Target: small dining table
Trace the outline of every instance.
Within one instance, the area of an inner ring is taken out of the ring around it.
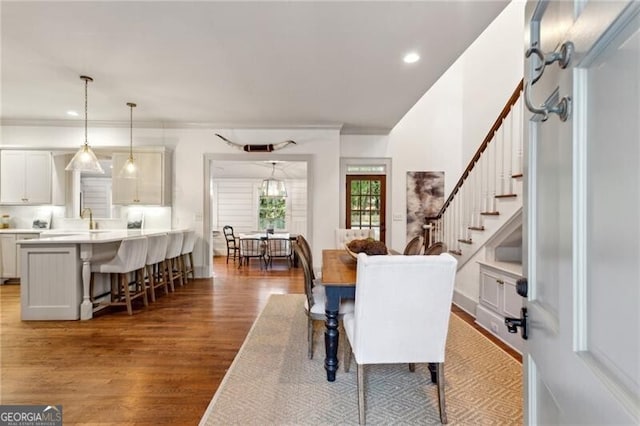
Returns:
[[[325,286],[326,298],[325,312],[326,312],[325,350],[326,354],[325,363],[325,369],[327,373],[327,380],[331,382],[335,381],[336,372],[338,369],[338,358],[337,358],[339,334],[338,329],[338,313],[341,299],[355,299],[355,293],[357,262],[346,250],[326,249],[322,251],[322,275],[321,282]]]

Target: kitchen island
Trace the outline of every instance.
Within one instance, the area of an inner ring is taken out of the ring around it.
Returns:
[[[42,235],[40,239],[19,240],[21,259],[21,320],[84,320],[91,319],[93,315],[93,307],[90,296],[91,262],[110,259],[115,256],[121,241],[134,237],[155,235],[169,232],[169,230],[93,230],[89,231],[66,231],[58,234]]]

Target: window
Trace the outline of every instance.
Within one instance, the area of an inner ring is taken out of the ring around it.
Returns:
[[[286,229],[286,198],[282,197],[260,197],[259,202],[259,211],[258,213],[259,221],[258,225],[259,229]]]
[[[385,241],[385,175],[347,175],[346,225],[347,229],[374,229],[381,240]]]

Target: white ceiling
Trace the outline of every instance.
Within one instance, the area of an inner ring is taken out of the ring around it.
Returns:
[[[339,126],[343,133],[387,133],[484,29],[506,7],[507,0],[442,1],[352,1],[254,2],[232,1],[86,1],[1,1],[1,117],[4,123],[32,122],[82,124],[84,105],[84,82],[78,77],[83,74],[95,78],[89,85],[89,120],[127,125],[130,111],[125,102],[137,102],[133,117],[137,126],[282,127]],[[416,51],[423,57],[417,64],[407,65],[401,59],[409,51]],[[67,117],[66,110],[80,111],[80,118]]]

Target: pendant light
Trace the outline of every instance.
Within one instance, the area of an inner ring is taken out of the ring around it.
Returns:
[[[260,189],[260,197],[287,197],[287,193],[284,181],[275,178],[275,167],[276,163],[272,161],[272,172],[270,177],[263,180]]]
[[[137,176],[137,166],[134,161],[133,153],[132,149],[133,139],[132,135],[133,121],[132,115],[133,113],[133,108],[137,106],[135,103],[129,102],[127,104],[130,108],[130,145],[129,156],[119,174],[119,177],[126,178],[135,179]]]
[[[85,83],[85,118],[84,122],[85,128],[85,142],[71,160],[66,167],[65,170],[70,171],[85,171],[103,174],[105,173],[100,164],[95,154],[88,144],[87,129],[88,122],[87,101],[87,92],[88,82],[93,81],[92,77],[84,76],[79,76]]]

